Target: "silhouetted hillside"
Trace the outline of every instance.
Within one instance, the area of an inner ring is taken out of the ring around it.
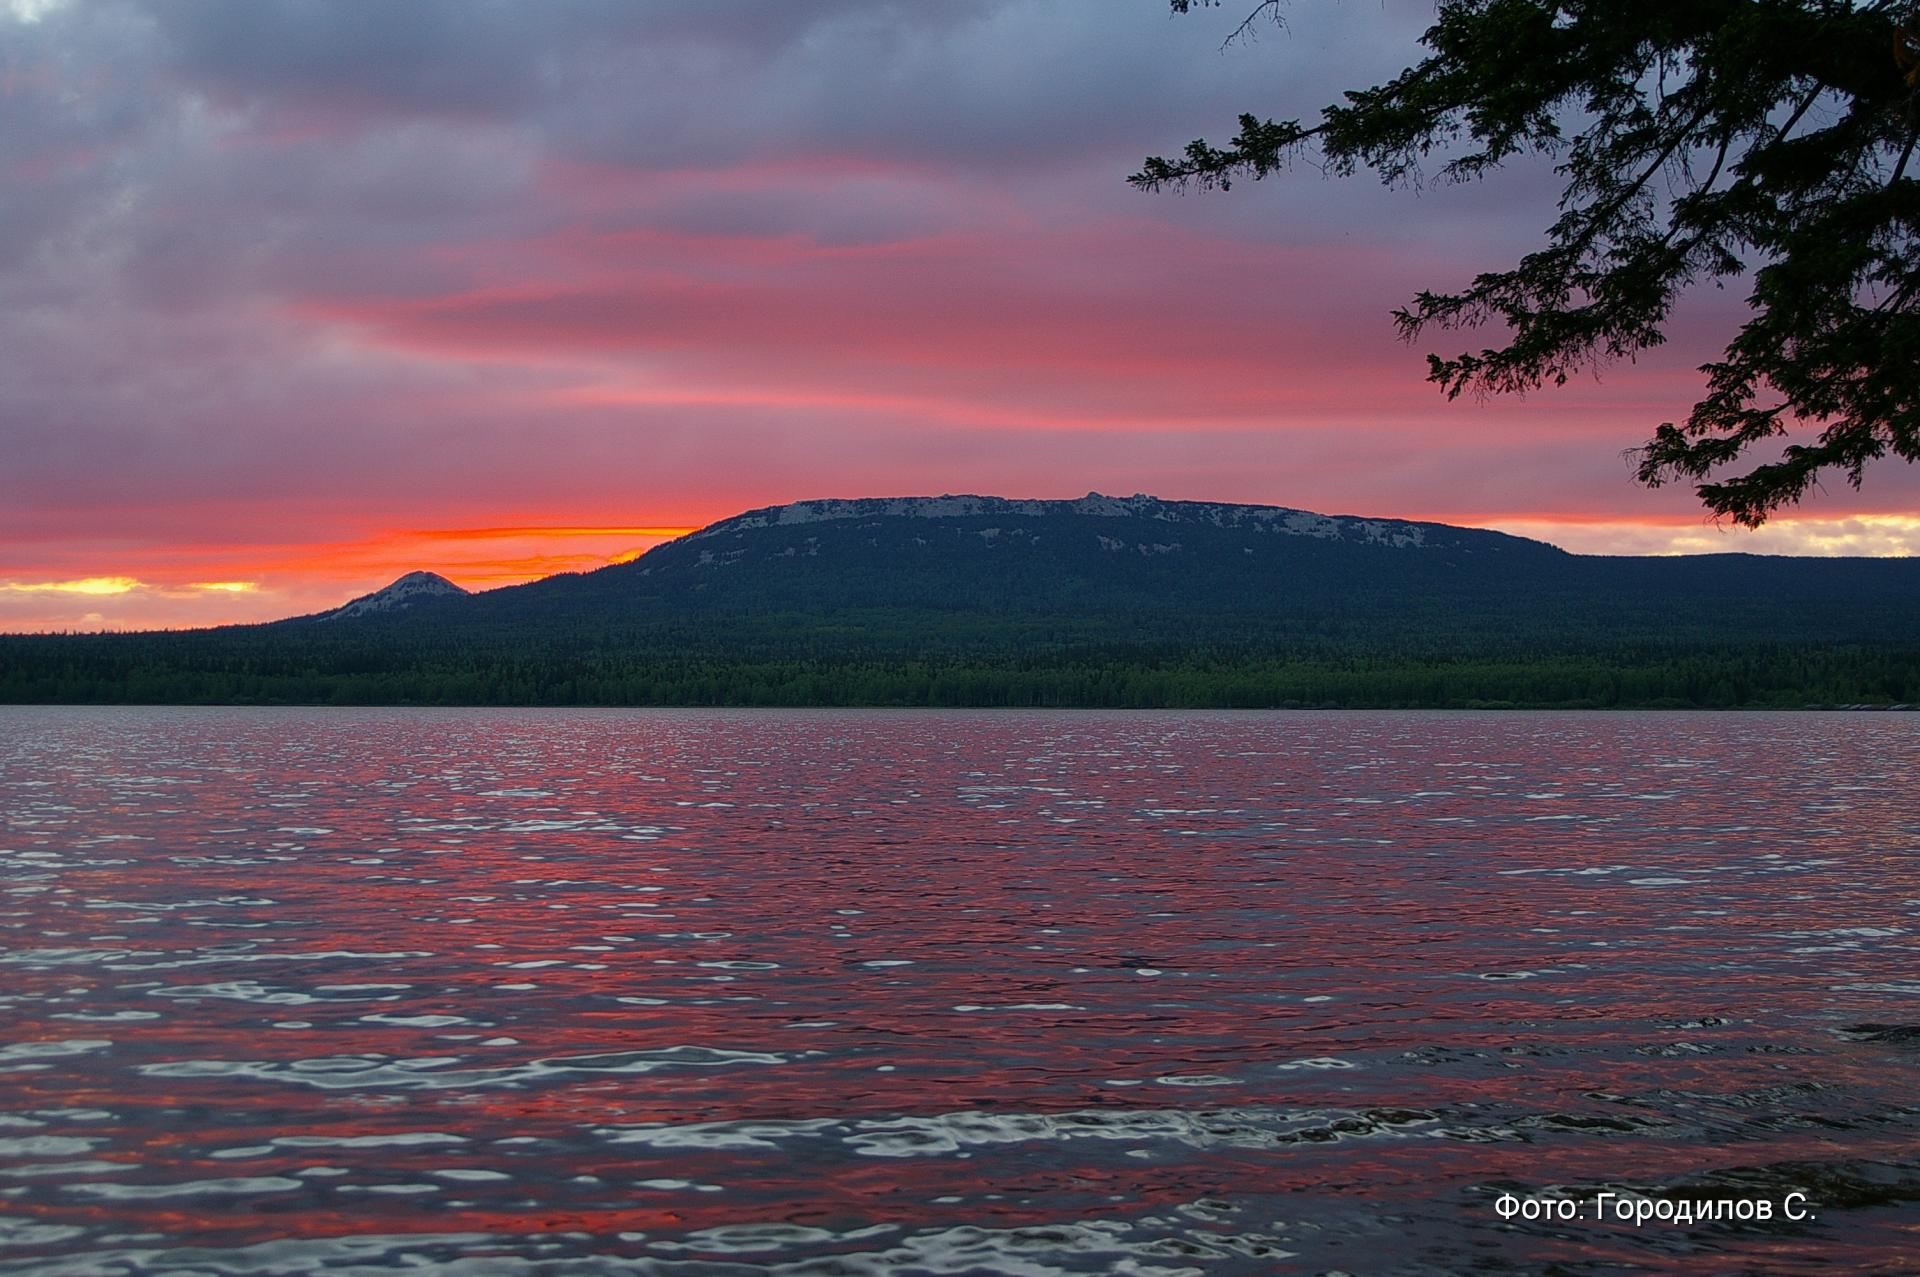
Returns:
[[[1920,562],[1723,555],[1673,558],[1580,557],[1526,538],[1430,523],[1325,516],[1286,508],[1090,496],[1076,501],[1020,501],[974,496],[805,502],[746,512],[659,547],[630,563],[467,596],[453,587],[405,590],[404,606],[351,608],[264,625],[170,634],[6,638],[0,641],[0,697],[10,700],[264,700],[432,703],[1789,704],[1920,700]]]

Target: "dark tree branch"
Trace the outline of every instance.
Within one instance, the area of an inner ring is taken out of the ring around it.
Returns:
[[[1142,188],[1228,188],[1237,176],[1265,177],[1310,143],[1333,174],[1372,167],[1391,183],[1416,175],[1424,158],[1452,151],[1441,172],[1464,181],[1526,151],[1555,155],[1567,186],[1544,247],[1452,294],[1423,291],[1394,317],[1404,334],[1501,321],[1506,344],[1450,359],[1429,356],[1429,376],[1449,395],[1525,390],[1664,342],[1662,327],[1680,290],[1699,279],[1751,274],[1750,317],[1706,374],[1706,392],[1682,424],[1662,423],[1639,454],[1638,477],[1650,486],[1687,477],[1710,510],[1755,525],[1838,468],[1855,485],[1876,458],[1920,456],[1920,183],[1906,176],[1920,137],[1920,0],[1453,0],[1442,0],[1423,40],[1429,55],[1384,85],[1351,93],[1312,123],[1241,116],[1239,134],[1223,149],[1197,140],[1177,160],[1150,159],[1131,180]],[[1791,435],[1776,459],[1724,476],[1768,440]],[[1270,0],[1254,8],[1229,43],[1280,7]],[[1799,133],[1823,101],[1837,108],[1831,120]],[[1693,158],[1711,151],[1711,168],[1696,180]],[[1653,183],[1664,172],[1678,172],[1663,199]]]

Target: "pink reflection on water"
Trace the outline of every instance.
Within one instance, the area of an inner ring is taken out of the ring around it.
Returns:
[[[597,1253],[725,1258],[725,1228],[776,1222],[824,1231],[773,1242],[781,1257],[842,1253],[944,1230],[1112,1222],[1114,1256],[1145,1262],[1166,1239],[1216,1248],[1207,1271],[1264,1271],[1259,1245],[1330,1263],[1391,1237],[1444,1269],[1476,1255],[1527,1264],[1661,1261],[1682,1270],[1814,1255],[1876,1261],[1914,1228],[1914,1049],[1842,1029],[1913,1022],[1917,734],[1911,718],[1801,715],[1260,715],[14,711],[7,716],[5,969],[6,1111],[26,1123],[7,1210],[69,1234],[33,1254],[103,1254],[130,1232],[211,1248],[374,1234],[584,1235]],[[1501,1225],[1488,1205],[1498,1191],[1555,1185],[1794,1187],[1804,1178],[1833,1200],[1834,1225],[1673,1238],[1599,1227],[1568,1236]]]

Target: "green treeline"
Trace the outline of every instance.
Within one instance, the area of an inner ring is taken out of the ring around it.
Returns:
[[[0,702],[73,703],[504,705],[1207,707],[1775,707],[1920,701],[1920,647],[1798,645],[1632,646],[1576,652],[1445,654],[1414,650],[1272,652],[1086,647],[1018,655],[971,653],[934,657],[850,651],[795,657],[627,646],[569,650],[565,644],[481,645],[364,641],[310,644],[219,641],[206,634],[0,638]]]
[[[620,706],[624,705],[1206,707],[1787,707],[1920,702],[1920,564],[1892,560],[1589,559],[1491,533],[1435,527],[1421,552],[1161,519],[1034,518],[1012,531],[981,518],[836,520],[671,542],[631,564],[354,618],[134,634],[0,635],[0,702]],[[1179,554],[1102,549],[1118,534],[1181,541]]]

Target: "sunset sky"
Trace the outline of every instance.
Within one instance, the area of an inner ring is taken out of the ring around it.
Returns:
[[[1221,195],[1143,195],[1123,181],[1145,155],[1231,134],[1236,113],[1305,114],[1406,64],[1432,6],[1400,0],[1301,0],[1285,28],[1222,47],[1249,4],[1171,17],[1163,0],[494,3],[432,0],[386,5],[244,0],[0,0],[0,630],[197,625],[311,612],[425,567],[476,589],[602,564],[743,508],[815,497],[973,492],[1037,498],[1136,492],[1494,526],[1582,550],[1905,554],[1920,549],[1920,473],[1887,462],[1858,494],[1837,483],[1760,535],[1706,525],[1689,491],[1639,489],[1621,452],[1684,411],[1743,307],[1732,292],[1689,298],[1657,355],[1525,400],[1447,403],[1423,380],[1425,352],[1485,344],[1467,333],[1408,348],[1388,316],[1420,287],[1452,288],[1538,244],[1559,188],[1548,167],[1520,163],[1488,183],[1403,189],[1297,171]]]

